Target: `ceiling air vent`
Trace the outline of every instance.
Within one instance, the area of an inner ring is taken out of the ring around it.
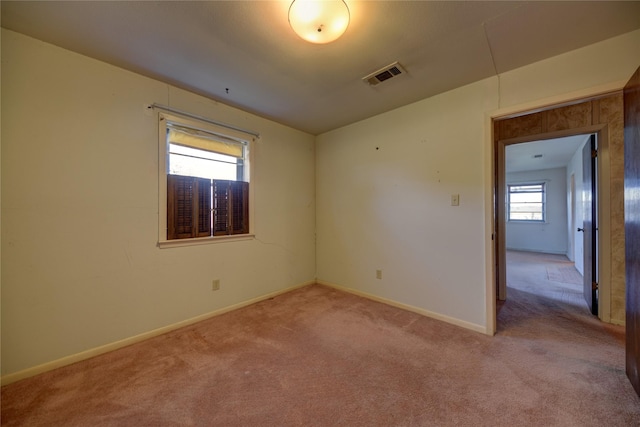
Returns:
[[[372,86],[377,85],[387,80],[402,74],[406,72],[398,62],[395,62],[378,70],[362,78],[362,80]]]

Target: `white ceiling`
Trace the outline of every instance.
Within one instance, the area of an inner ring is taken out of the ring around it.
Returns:
[[[557,168],[566,167],[576,152],[589,137],[588,134],[568,137],[523,143],[515,144],[507,146],[505,150],[505,157],[506,173]],[[538,155],[542,155],[542,157],[535,157]]]
[[[175,85],[313,134],[319,134],[439,93],[549,57],[640,28],[640,1],[571,1],[567,2],[545,1],[346,1],[351,11],[351,23],[342,38],[328,45],[314,45],[299,39],[289,27],[287,17],[290,1],[99,1],[43,2],[2,0],[1,5],[2,26],[62,47]],[[361,81],[363,76],[398,60],[408,73],[372,88]]]

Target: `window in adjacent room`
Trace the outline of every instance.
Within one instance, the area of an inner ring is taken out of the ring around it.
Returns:
[[[525,184],[508,184],[508,221],[533,221],[544,222],[546,217],[545,212],[546,208],[545,197],[545,183],[529,183]]]
[[[161,175],[159,179],[161,197],[160,234],[160,243],[185,239],[212,240],[224,236],[247,236],[250,231],[249,157],[250,139],[242,139],[243,135],[203,123],[164,114],[160,114]]]

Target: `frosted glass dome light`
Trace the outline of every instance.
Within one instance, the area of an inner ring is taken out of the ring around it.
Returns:
[[[292,29],[303,39],[316,44],[323,44],[331,42],[339,38],[346,30],[349,24],[350,17],[349,10],[344,0],[294,0],[289,9],[289,22]]]

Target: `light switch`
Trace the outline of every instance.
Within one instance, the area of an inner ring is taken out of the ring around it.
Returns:
[[[459,206],[459,194],[452,194],[451,197],[451,206]]]

